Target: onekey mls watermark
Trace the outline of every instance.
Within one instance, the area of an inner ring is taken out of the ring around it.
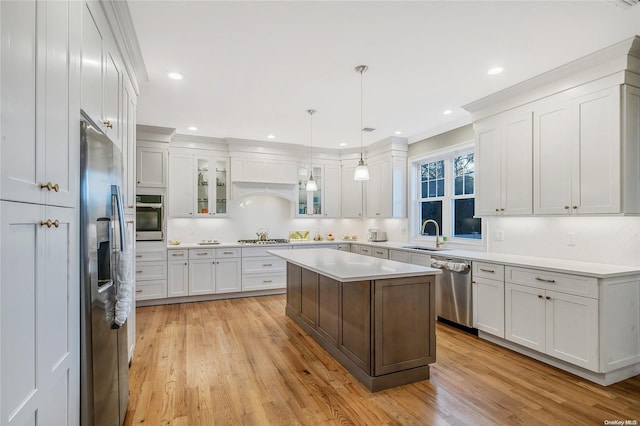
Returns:
[[[625,420],[604,420],[603,424],[605,425],[618,426],[635,426],[639,425],[639,424],[638,420],[627,419]]]

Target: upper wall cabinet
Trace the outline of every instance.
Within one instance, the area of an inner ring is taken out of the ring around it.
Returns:
[[[463,107],[472,113],[475,125],[479,162],[477,174],[479,189],[477,202],[477,215],[504,214],[528,214],[530,209],[524,204],[529,198],[529,190],[533,189],[533,215],[613,214],[640,214],[640,83],[640,37],[636,36],[561,67]],[[529,130],[533,127],[533,180],[531,186],[524,178],[529,176]],[[533,122],[529,123],[529,112],[533,112]],[[517,111],[525,111],[519,119]]]
[[[341,216],[344,218],[362,218],[364,215],[364,208],[363,201],[364,185],[362,181],[356,181],[353,179],[356,166],[356,162],[352,165],[343,164],[341,168],[342,175]]]
[[[231,158],[231,181],[236,182],[264,183],[287,184],[297,184],[297,168],[295,162],[257,158]]]
[[[477,189],[476,212],[477,216],[532,214],[532,179],[533,158],[532,145],[533,139],[532,114],[529,109],[520,111],[503,113],[475,124],[476,144],[476,163]]]
[[[168,151],[166,147],[159,143],[150,143],[148,144],[138,144],[136,147],[136,181],[138,187],[163,188],[167,187],[167,163]]]
[[[309,175],[310,167],[307,165],[298,165],[298,172],[297,195],[297,206],[296,217],[340,217],[341,189],[341,171],[339,165],[335,164],[327,163],[325,164],[314,164],[313,169],[313,176],[318,188],[316,192],[306,192],[306,185]]]
[[[372,218],[399,218],[406,217],[407,160],[406,156],[402,157],[385,155],[372,158],[367,165],[369,169],[370,179],[365,183],[366,187],[366,216]]]
[[[123,137],[124,175],[124,191],[123,195],[127,214],[135,214],[136,170],[136,111],[137,97],[129,81],[125,80],[125,84],[123,89],[123,119],[122,123],[123,131]]]
[[[169,216],[174,217],[218,217],[227,215],[227,203],[229,198],[228,161],[226,157],[214,157],[215,152],[209,152],[205,150],[172,149],[170,153],[169,164]]]
[[[0,128],[1,132],[0,157],[0,199],[71,207],[77,205],[77,193],[79,158],[78,86],[80,49],[78,28],[81,9],[65,2],[42,2],[22,1],[18,2],[2,2],[1,31],[2,38],[1,53],[1,105]]]
[[[616,86],[575,98],[554,103],[552,97],[547,105],[535,109],[534,120],[534,210],[535,214],[589,214],[622,213],[621,192],[621,143],[620,86]]]
[[[123,77],[117,49],[109,33],[109,28],[97,2],[87,2],[83,13],[82,62],[82,90],[81,107],[111,140],[122,149],[122,113],[121,90]]]

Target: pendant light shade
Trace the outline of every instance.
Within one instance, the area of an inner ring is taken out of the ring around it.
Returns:
[[[369,172],[367,167],[363,159],[363,130],[364,132],[363,123],[363,73],[369,68],[365,65],[360,65],[355,67],[355,71],[359,73],[361,77],[360,104],[361,115],[360,120],[360,132],[361,146],[360,159],[358,165],[355,170],[354,175],[354,180],[358,181],[362,181],[369,180]]]
[[[314,180],[313,173],[312,149],[312,138],[313,132],[312,121],[312,117],[316,110],[310,109],[306,111],[310,116],[310,176],[306,184],[306,192],[314,192],[318,190],[316,181]]]

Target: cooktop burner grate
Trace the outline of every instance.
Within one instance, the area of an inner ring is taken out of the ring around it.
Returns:
[[[243,244],[254,244],[258,245],[277,244],[284,244],[289,243],[289,239],[269,239],[265,240],[251,239],[240,239],[239,238],[238,243]]]

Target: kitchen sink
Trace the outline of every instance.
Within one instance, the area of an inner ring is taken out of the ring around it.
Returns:
[[[419,250],[431,252],[437,252],[451,250],[447,248],[437,248],[418,246],[403,246],[402,248],[415,250]]]

